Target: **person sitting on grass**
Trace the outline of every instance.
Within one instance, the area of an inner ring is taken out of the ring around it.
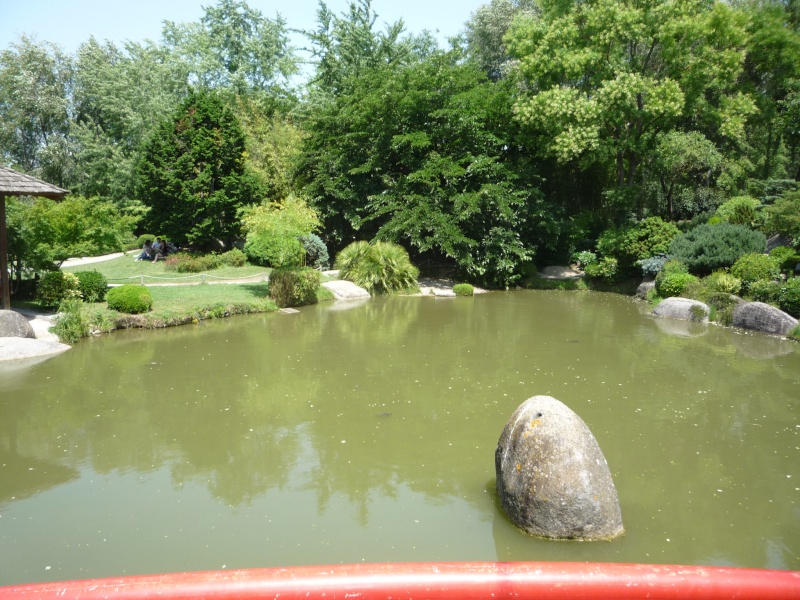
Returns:
[[[165,259],[168,253],[168,250],[166,242],[162,241],[160,237],[157,237],[155,242],[153,244],[153,253],[154,255],[153,262],[156,262],[160,259]]]
[[[144,244],[142,252],[135,260],[148,260],[152,258],[153,254],[153,245],[151,240],[146,240]]]

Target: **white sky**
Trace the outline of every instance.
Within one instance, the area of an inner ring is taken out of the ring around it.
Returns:
[[[100,41],[108,39],[119,45],[125,40],[139,41],[160,39],[162,21],[167,20],[181,22],[197,21],[203,14],[202,6],[216,5],[217,0],[41,0],[0,0],[0,50],[4,50],[23,33],[33,37],[37,40],[53,42],[69,53],[74,53],[80,44],[93,35]],[[447,47],[446,40],[462,31],[464,24],[478,7],[490,0],[372,0],[372,8],[378,15],[379,28],[383,30],[383,23],[392,23],[402,18],[409,33],[420,33],[424,28],[436,33],[440,47]],[[290,28],[305,30],[314,29],[318,0],[246,0],[250,7],[260,10],[265,17],[274,18],[277,12],[282,15]],[[345,11],[349,4],[348,0],[329,0],[325,3],[336,15]],[[305,45],[305,37],[294,36],[294,46]]]

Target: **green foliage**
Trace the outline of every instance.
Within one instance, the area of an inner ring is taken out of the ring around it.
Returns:
[[[156,236],[152,234],[142,234],[136,238],[135,243],[135,248],[142,248],[147,241],[153,242],[156,238]],[[163,235],[162,238],[163,240]]]
[[[715,271],[704,280],[705,285],[714,292],[718,292],[728,294],[739,294],[742,286],[742,280],[732,274],[721,270]]]
[[[588,265],[595,263],[597,260],[597,256],[594,252],[588,251],[581,251],[574,254],[572,258],[573,260],[579,268],[584,268]]]
[[[774,204],[766,208],[767,218],[767,223],[770,230],[795,240],[800,240],[800,191],[796,191],[788,194],[782,198],[776,200]]]
[[[37,296],[41,304],[46,307],[54,307],[59,305],[63,300],[75,298],[80,299],[79,280],[74,274],[60,271],[51,271],[44,274],[38,284],[37,289]]]
[[[323,269],[329,267],[329,256],[327,248],[325,244],[320,237],[314,234],[309,234],[301,237],[299,239],[304,248],[306,253],[305,258],[305,265],[316,269]]]
[[[221,264],[233,267],[243,267],[246,263],[246,256],[244,252],[238,248],[234,248],[218,256]]]
[[[765,254],[757,253],[751,253],[740,256],[731,268],[731,273],[742,281],[742,286],[746,293],[751,283],[762,280],[774,280],[779,276],[780,272],[778,262],[772,257]]]
[[[758,200],[749,196],[737,196],[725,202],[717,208],[715,215],[725,222],[751,227],[755,226],[758,219],[757,209],[759,208],[760,204]]]
[[[277,268],[300,265],[305,261],[306,251],[301,239],[319,228],[320,224],[316,211],[301,198],[289,195],[282,203],[265,203],[250,207],[242,211],[242,226],[247,235],[244,250],[249,260],[254,263]]]
[[[663,269],[665,264],[669,260],[667,254],[660,254],[655,256],[637,261],[635,264],[641,268],[644,276],[655,276]]]
[[[175,271],[179,273],[201,273],[216,269],[223,264],[220,256],[212,254],[201,255],[179,252],[168,256],[165,261],[165,271]]]
[[[121,286],[112,288],[107,292],[107,299],[108,307],[113,310],[128,314],[139,314],[149,312],[153,304],[153,299],[151,293],[148,288],[142,285],[130,284],[125,284]]]
[[[786,246],[779,246],[769,252],[769,256],[773,258],[778,264],[781,272],[793,273],[798,263],[800,263],[800,254],[797,254],[793,248]]]
[[[688,273],[664,273],[663,270],[656,279],[656,290],[659,296],[663,298],[681,296],[689,284],[696,282],[698,278]]]
[[[276,303],[281,308],[312,304],[317,302],[317,289],[320,285],[321,277],[319,271],[311,268],[284,267],[275,269],[270,273],[269,282],[269,295]]]
[[[750,282],[747,288],[747,295],[751,300],[771,304],[777,304],[780,297],[782,288],[781,284],[776,281],[762,279]]]
[[[671,242],[681,233],[674,224],[664,222],[660,217],[650,217],[631,225],[609,229],[603,232],[597,242],[597,249],[603,256],[617,258],[621,269],[627,271],[638,261],[668,252]]]
[[[148,228],[159,230],[175,243],[201,246],[214,240],[231,241],[239,232],[238,211],[257,200],[261,194],[256,178],[247,171],[245,164],[245,140],[241,127],[229,106],[219,96],[203,91],[193,91],[170,119],[162,123],[144,146],[137,170],[139,196],[150,209],[147,215]]]
[[[752,230],[744,226],[725,223],[721,223],[717,225],[701,225],[677,237],[670,246],[670,255],[684,262],[692,273],[701,274],[709,273],[714,270],[732,266],[740,256],[750,253],[759,253],[764,251],[766,244],[766,239],[763,233]]]
[[[778,302],[781,309],[785,312],[796,318],[800,318],[800,277],[795,277],[788,280],[786,284],[781,290]]]
[[[381,295],[413,290],[417,287],[418,269],[411,264],[407,251],[397,244],[386,242],[376,242],[372,244],[360,241],[347,246],[337,255],[335,266],[339,271],[342,278],[353,282],[373,294]]]
[[[465,283],[460,283],[454,285],[452,289],[456,296],[474,296],[474,288],[471,284]]]
[[[82,297],[84,302],[91,303],[100,302],[104,301],[108,290],[108,283],[106,277],[95,270],[90,271],[78,271],[74,273],[78,280],[78,288]]]
[[[590,264],[585,267],[584,272],[589,278],[601,279],[607,282],[615,282],[619,277],[618,262],[616,258],[610,257],[603,257],[600,261]]]
[[[488,83],[474,65],[463,63],[461,54],[437,52],[412,65],[393,62],[362,71],[359,77],[349,80],[346,90],[320,107],[307,121],[308,135],[304,141],[304,158],[299,175],[323,220],[330,245],[338,246],[356,237],[407,244],[422,253],[451,258],[457,263],[457,274],[490,287],[505,287],[520,279],[522,268],[541,249],[555,246],[564,227],[563,209],[547,201],[538,189],[540,181],[511,117],[514,88],[509,82]]]
[[[53,332],[58,336],[60,342],[68,344],[73,344],[82,338],[87,337],[90,332],[90,321],[83,315],[82,308],[83,304],[80,299],[74,298],[63,300],[59,305],[57,314],[54,320]]]

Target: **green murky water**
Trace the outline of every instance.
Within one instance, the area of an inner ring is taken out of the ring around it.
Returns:
[[[253,316],[152,332],[122,332],[81,343],[67,353],[35,365],[0,368],[0,584],[158,572],[367,561],[549,560],[708,564],[800,570],[800,345],[765,336],[648,317],[645,305],[618,296],[590,293],[512,292],[462,299],[396,298],[302,308],[300,314]],[[503,517],[494,498],[494,449],[505,422],[520,403],[535,394],[549,394],[566,403],[588,423],[608,461],[619,493],[626,535],[612,542],[578,543],[544,541],[520,533]]]

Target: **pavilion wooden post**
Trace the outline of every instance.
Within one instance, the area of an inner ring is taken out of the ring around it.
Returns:
[[[6,223],[6,210],[5,195],[0,194],[0,276],[2,283],[0,294],[0,309],[7,310],[11,309],[10,298],[10,276],[8,268],[8,251]]]

